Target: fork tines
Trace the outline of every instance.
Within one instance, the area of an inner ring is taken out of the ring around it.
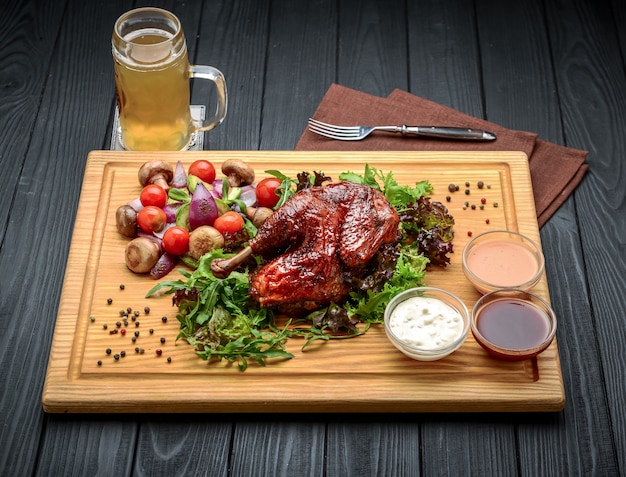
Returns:
[[[338,126],[326,123],[310,118],[308,122],[309,130],[317,134],[335,139],[340,138],[346,138],[354,137],[359,135],[359,126],[352,127],[342,126]]]

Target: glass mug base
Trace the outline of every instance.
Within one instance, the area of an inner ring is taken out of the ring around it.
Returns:
[[[119,111],[117,107],[115,109],[115,114],[110,143],[110,150],[116,150],[121,151],[126,150],[121,139],[121,131],[119,119]],[[180,150],[200,151],[204,149],[204,132],[193,132],[188,146]],[[190,110],[193,122],[205,120],[206,116],[206,107],[203,105],[191,105]]]

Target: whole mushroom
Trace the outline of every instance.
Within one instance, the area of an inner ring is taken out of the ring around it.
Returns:
[[[227,178],[230,187],[238,187],[253,184],[255,177],[254,169],[244,162],[238,159],[229,159],[224,162],[221,168],[222,172]]]
[[[172,181],[174,172],[170,164],[164,161],[157,160],[144,163],[139,170],[138,175],[139,182],[143,186],[150,184],[157,184],[167,191],[170,187],[170,182]]]
[[[155,265],[159,259],[161,254],[160,246],[156,241],[146,237],[138,237],[129,242],[126,247],[125,260],[127,267],[132,271],[136,273],[148,273]]]
[[[189,255],[195,259],[198,260],[205,254],[215,249],[222,248],[224,247],[225,241],[224,237],[218,230],[211,226],[203,225],[192,231],[189,237]]]
[[[116,226],[119,233],[127,237],[131,237],[132,238],[137,236],[137,211],[129,205],[122,205],[117,209],[116,214]]]

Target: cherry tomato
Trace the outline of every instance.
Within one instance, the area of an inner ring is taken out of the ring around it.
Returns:
[[[162,208],[166,205],[168,196],[166,191],[160,186],[156,184],[150,184],[145,186],[142,190],[140,194],[140,201],[143,206],[154,206]]]
[[[182,255],[189,250],[189,233],[185,228],[178,226],[174,226],[167,229],[163,235],[162,244],[165,251],[175,255]]]
[[[259,206],[264,207],[273,208],[279,201],[280,197],[275,191],[281,186],[282,182],[280,179],[273,177],[262,179],[256,186],[256,192],[257,202]]]
[[[142,208],[137,215],[137,222],[139,226],[143,231],[148,233],[159,232],[163,229],[166,223],[166,215],[162,208],[150,205]]]
[[[216,176],[216,172],[214,167],[212,163],[206,160],[196,160],[191,164],[189,168],[188,173],[197,177],[201,180],[206,183],[211,183],[215,180]]]
[[[231,211],[225,213],[217,218],[214,222],[213,227],[223,234],[226,233],[234,233],[242,230],[244,223],[242,216],[236,212]]]

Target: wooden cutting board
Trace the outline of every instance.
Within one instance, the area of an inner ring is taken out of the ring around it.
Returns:
[[[260,179],[266,170],[277,169],[292,176],[303,170],[318,170],[335,178],[343,171],[363,172],[365,163],[385,171],[392,171],[399,183],[410,184],[427,178],[435,188],[434,199],[443,202],[456,219],[453,261],[448,268],[428,271],[426,283],[456,293],[470,309],[480,296],[462,275],[461,253],[469,235],[504,228],[522,233],[540,242],[526,155],[519,152],[309,152],[239,151],[160,153],[97,151],[89,153],[42,398],[44,411],[57,413],[190,412],[302,412],[442,412],[561,411],[565,398],[556,340],[536,359],[511,363],[490,358],[470,335],[464,345],[449,357],[435,362],[418,362],[405,357],[389,343],[381,326],[374,326],[362,337],[316,344],[302,352],[299,340],[290,342],[287,349],[296,356],[290,360],[273,362],[264,367],[252,363],[244,373],[228,363],[202,361],[185,341],[177,341],[178,323],[170,297],[144,298],[156,281],[129,272],[123,263],[126,240],[115,231],[115,212],[117,207],[137,197],[141,189],[136,177],[139,166],[148,160],[163,159],[174,165],[179,159],[187,165],[201,157],[219,165],[228,158],[239,158],[251,163]],[[121,320],[119,311],[129,307],[140,312],[135,322],[129,321],[125,334],[111,332]],[[534,291],[549,300],[545,275]],[[446,187],[451,183],[459,184],[461,190],[451,194]],[[176,279],[182,277],[175,271],[164,279]],[[466,180],[471,194],[464,194]],[[485,186],[478,190],[477,181],[483,181]]]

